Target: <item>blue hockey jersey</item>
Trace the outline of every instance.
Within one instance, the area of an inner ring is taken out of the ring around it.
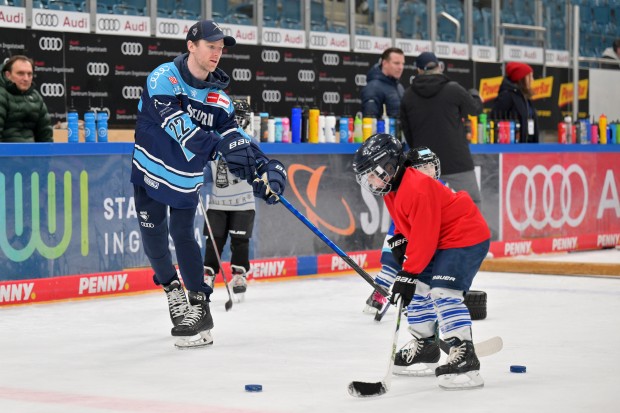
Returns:
[[[208,76],[206,80],[199,80],[192,76],[187,66],[188,53],[186,53],[169,62],[161,65],[149,74],[139,103],[132,166],[131,183],[144,187],[151,198],[175,208],[195,208],[198,201],[197,191],[203,183],[203,170],[207,162],[213,159],[217,143],[224,137],[243,137],[234,117],[232,99],[222,90],[228,86],[230,78],[224,71],[218,68]],[[256,145],[252,145],[257,160],[265,157]]]

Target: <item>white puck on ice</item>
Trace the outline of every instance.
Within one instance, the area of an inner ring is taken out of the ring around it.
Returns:
[[[511,365],[510,368],[510,372],[515,373],[526,373],[526,366],[520,365]]]
[[[262,390],[262,385],[260,384],[246,384],[245,387],[245,391],[252,392],[261,392]]]

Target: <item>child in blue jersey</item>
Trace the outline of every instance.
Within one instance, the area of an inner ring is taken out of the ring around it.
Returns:
[[[203,183],[203,170],[207,162],[223,158],[232,174],[252,184],[254,193],[271,204],[277,202],[277,196],[283,192],[286,181],[286,170],[279,161],[268,159],[257,146],[239,132],[232,101],[224,91],[230,79],[226,73],[217,67],[225,47],[232,47],[237,43],[233,37],[225,35],[219,26],[211,20],[204,20],[192,25],[186,36],[187,51],[170,62],[162,64],[149,74],[138,107],[131,178],[144,250],[155,272],[154,283],[162,286],[167,296],[173,328],[171,334],[181,338],[176,342],[177,347],[191,347],[213,344],[210,332],[214,325],[209,306],[209,297],[214,290],[204,282],[202,259],[200,248],[194,236],[194,221],[198,200],[198,191]],[[174,244],[180,274],[188,291],[189,304],[173,263],[168,243],[169,235]],[[265,179],[255,179],[258,174]]]

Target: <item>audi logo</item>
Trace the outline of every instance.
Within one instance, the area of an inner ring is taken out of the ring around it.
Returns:
[[[439,54],[446,55],[450,53],[450,47],[446,45],[436,45],[436,49],[435,49],[438,55]]]
[[[299,70],[298,73],[298,80],[302,82],[313,82],[315,79],[315,72],[311,70]]]
[[[113,18],[102,18],[97,20],[97,28],[102,31],[116,31],[120,30],[121,26],[121,23],[119,19]]]
[[[243,69],[237,68],[232,70],[232,78],[237,81],[250,81],[252,78],[252,74],[250,69]]]
[[[328,45],[328,40],[326,36],[322,35],[312,35],[310,41],[310,45],[313,46],[317,46],[324,47]]]
[[[340,101],[340,94],[336,92],[324,92],[323,95],[323,99],[324,103],[333,104],[338,104]]]
[[[359,49],[367,50],[371,50],[372,48],[372,43],[370,40],[364,39],[356,39],[356,47]]]
[[[88,75],[93,76],[107,76],[109,73],[109,67],[107,63],[89,62],[87,65],[87,71]]]
[[[122,89],[122,95],[124,99],[140,99],[143,89],[141,86],[124,86]]]
[[[177,23],[165,22],[160,22],[158,25],[158,29],[161,34],[175,35],[180,33],[180,27]]]
[[[509,56],[512,58],[521,58],[522,56],[521,50],[516,49],[513,49],[509,50]]]
[[[282,34],[278,32],[267,31],[263,32],[263,41],[274,43],[280,43],[282,40]]]
[[[403,50],[403,51],[405,54],[412,53],[414,52],[414,48],[412,44],[408,43],[403,43],[398,46]]]
[[[518,166],[512,172],[507,182],[506,197],[506,211],[510,222],[517,231],[522,231],[531,226],[539,231],[548,224],[553,228],[559,228],[566,223],[573,228],[581,224],[585,216],[588,204],[588,181],[582,168],[578,165],[572,164],[566,169],[560,165],[553,165],[549,170],[541,165],[534,166],[531,170],[524,166]],[[522,175],[526,178],[522,189],[524,206],[512,204],[511,194],[517,184],[517,178]],[[580,180],[581,191],[573,193],[573,185],[572,174]],[[581,210],[577,216],[572,215],[572,202],[581,206]],[[521,220],[522,212],[517,218],[513,211],[513,207],[525,213],[525,217]],[[577,202],[576,196],[584,198]],[[538,175],[544,180],[535,180]],[[554,198],[559,192],[559,199]],[[552,179],[557,175],[559,179]],[[559,183],[559,188],[554,187]],[[538,187],[542,182],[542,188]]]
[[[37,14],[36,14],[34,19],[36,25],[50,27],[54,27],[58,26],[59,22],[59,18],[57,15],[48,13],[39,13]]]
[[[335,54],[325,53],[324,55],[323,53],[322,61],[324,65],[331,66],[337,66],[339,63],[339,55]]]
[[[264,102],[280,102],[281,99],[281,95],[280,91],[276,90],[264,90],[262,93],[262,98]]]
[[[131,42],[123,42],[121,45],[121,51],[123,55],[139,56],[141,55],[143,51],[143,47],[141,43]]]
[[[367,84],[367,80],[366,75],[362,74],[356,74],[355,78],[355,82],[356,86],[364,86]]]
[[[60,51],[63,47],[63,42],[61,38],[53,37],[41,37],[39,40],[39,44],[40,50],[49,51]]]
[[[57,83],[43,83],[40,88],[40,92],[42,96],[47,97],[60,97],[64,96],[65,90],[64,85]]]
[[[485,49],[478,49],[477,54],[478,57],[487,59],[491,57],[491,53],[489,50]]]
[[[261,54],[261,57],[263,62],[272,63],[276,63],[280,61],[280,55],[279,51],[275,50],[263,50]]]

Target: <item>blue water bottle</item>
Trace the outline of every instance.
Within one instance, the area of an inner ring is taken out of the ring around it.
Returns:
[[[85,142],[96,142],[96,121],[94,112],[90,111],[86,111],[84,115]]]
[[[277,142],[282,142],[282,135],[283,131],[282,122],[282,118],[278,117],[277,117],[273,120],[275,121],[274,126],[275,126],[274,131],[274,141]]]
[[[74,110],[70,110],[67,115],[68,140],[69,143],[75,143],[79,142],[79,117],[78,112]]]
[[[292,108],[291,125],[291,129],[292,143],[301,143],[302,116],[302,108],[297,106]]]
[[[348,143],[349,139],[349,118],[344,116],[340,118],[339,123],[339,139],[340,143]]]
[[[108,116],[107,112],[103,111],[99,111],[96,116],[97,126],[97,142],[108,142]]]
[[[382,119],[378,119],[377,122],[376,133],[385,133],[385,121]]]

